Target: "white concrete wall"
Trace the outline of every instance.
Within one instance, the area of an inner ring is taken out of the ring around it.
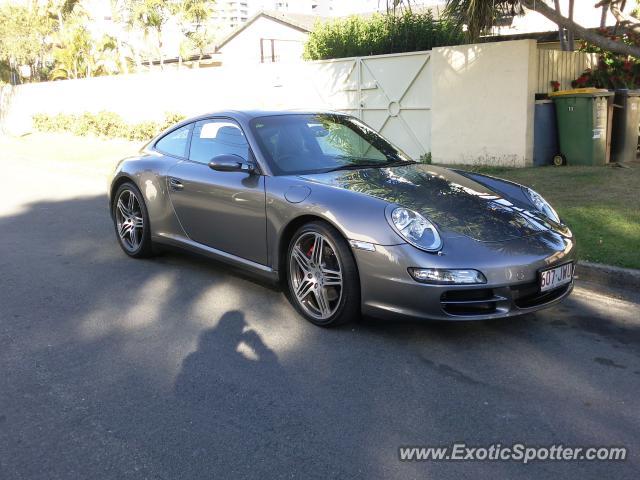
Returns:
[[[284,62],[298,61],[302,59],[303,47],[308,35],[309,34],[266,17],[259,17],[237,35],[219,49],[222,54],[223,65],[242,63],[261,63],[260,39],[275,39],[275,54],[280,57],[279,61]],[[264,57],[271,57],[270,42],[264,41]]]
[[[157,72],[118,76],[109,76],[87,79],[28,84],[15,87],[3,87],[0,106],[0,128],[10,133],[18,133],[30,130],[32,116],[37,113],[74,113],[108,111],[116,112],[129,122],[162,119],[166,112],[175,112],[190,116],[225,109],[262,108],[301,108],[305,105],[328,108],[326,103],[313,91],[308,91],[307,65],[301,63],[297,65],[286,66],[275,64],[244,65],[215,68]]]
[[[531,165],[533,157],[533,123],[535,84],[537,79],[536,44],[534,40],[515,41],[436,48],[432,51],[433,85],[431,143],[433,163],[478,164],[517,166]]]
[[[358,116],[416,159],[431,151],[434,163],[455,163],[523,166],[532,163],[534,90],[537,77],[536,46],[533,40],[439,48],[434,51],[314,62],[229,65],[217,68],[173,71],[23,85],[18,87],[4,87],[0,93],[0,129],[14,134],[31,130],[31,117],[37,113],[74,113],[108,111],[116,112],[129,122],[152,119],[161,120],[166,112],[177,112],[188,116],[226,109],[320,109],[341,110]]]

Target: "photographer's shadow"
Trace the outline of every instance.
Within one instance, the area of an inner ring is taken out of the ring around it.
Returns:
[[[183,362],[182,369],[175,382],[176,396],[182,400],[191,403],[202,403],[206,406],[214,406],[209,402],[219,403],[229,396],[242,391],[260,394],[265,380],[281,377],[274,372],[281,370],[276,354],[264,343],[258,333],[249,327],[242,312],[235,310],[224,313],[214,328],[205,331],[200,335],[197,350],[187,356]]]

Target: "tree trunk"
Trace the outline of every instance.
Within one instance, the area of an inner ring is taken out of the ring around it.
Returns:
[[[567,33],[567,46],[569,51],[574,51],[575,49],[574,34],[573,32],[570,28]],[[568,17],[571,22],[573,22],[574,4],[574,0],[569,0],[569,17]]]
[[[566,49],[565,36],[564,32],[564,28],[559,24],[558,25],[558,32],[561,51],[565,51]],[[554,6],[556,11],[560,16],[561,14],[561,10],[559,0],[554,0]]]
[[[128,62],[127,64],[127,59],[124,53],[124,46],[120,39],[116,37],[116,46],[118,51],[118,55],[120,59],[122,73],[127,74],[129,73]]]
[[[640,58],[640,47],[626,44],[612,40],[587,29],[560,15],[552,8],[547,5],[541,0],[520,0],[524,6],[541,14],[560,26],[573,31],[575,35],[586,41],[611,52],[623,55],[627,55]]]
[[[163,57],[162,46],[163,46],[161,34],[161,30],[159,29],[157,30],[158,48],[159,58],[160,70],[163,71],[164,67]]]
[[[640,34],[640,21],[622,11],[625,2],[620,0],[612,0],[609,5],[611,11],[620,26],[625,29],[631,31],[635,33]]]

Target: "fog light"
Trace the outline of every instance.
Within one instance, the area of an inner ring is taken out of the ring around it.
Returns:
[[[417,281],[422,283],[437,284],[483,284],[487,282],[485,276],[480,272],[476,270],[462,269],[436,269],[410,268],[408,270],[411,276]]]

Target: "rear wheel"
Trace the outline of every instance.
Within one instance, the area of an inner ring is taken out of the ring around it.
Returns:
[[[309,321],[320,326],[333,326],[341,324],[358,317],[360,312],[360,285],[355,261],[346,241],[334,228],[322,222],[310,222],[299,229],[293,236],[288,249],[287,266],[288,293],[292,304]]]
[[[114,224],[119,243],[124,252],[128,255],[135,258],[143,258],[153,256],[153,251],[147,210],[142,195],[137,187],[132,183],[127,182],[120,186],[115,194],[112,209]]]

